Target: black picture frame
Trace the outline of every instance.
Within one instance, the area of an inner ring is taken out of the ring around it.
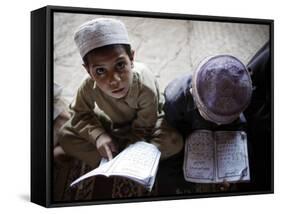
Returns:
[[[169,200],[210,197],[273,193],[274,189],[273,171],[274,165],[273,161],[274,141],[274,115],[273,102],[274,92],[273,88],[274,68],[274,21],[267,19],[255,19],[249,18],[227,17],[195,15],[136,11],[115,10],[91,8],[66,7],[58,6],[47,6],[31,12],[31,201],[37,204],[47,207],[54,207],[84,205],[132,202],[137,202],[161,200]],[[265,78],[269,79],[270,86],[270,90],[268,95],[270,103],[269,108],[270,119],[267,128],[270,132],[270,142],[266,142],[267,145],[259,147],[257,156],[264,158],[264,164],[263,169],[265,169],[266,183],[253,189],[245,187],[245,191],[196,194],[183,193],[176,195],[161,195],[142,197],[136,197],[113,199],[112,198],[96,200],[83,200],[55,201],[53,195],[54,188],[53,179],[54,174],[53,145],[53,116],[54,90],[53,86],[54,74],[54,13],[93,14],[107,16],[118,16],[150,18],[173,20],[185,20],[226,23],[267,25],[269,29],[270,65],[270,70]]]

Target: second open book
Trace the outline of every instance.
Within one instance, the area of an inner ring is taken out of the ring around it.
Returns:
[[[226,181],[229,182],[241,182],[250,180],[250,176],[247,145],[247,136],[245,132],[241,131],[219,131],[199,130],[194,132],[186,139],[185,152],[184,165],[183,167],[185,180],[198,183],[217,183]]]

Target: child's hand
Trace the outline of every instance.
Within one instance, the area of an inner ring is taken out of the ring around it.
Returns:
[[[97,140],[96,143],[96,147],[99,153],[102,157],[107,158],[110,160],[113,158],[113,154],[111,153],[117,153],[117,149],[113,142],[112,143],[112,138],[108,135],[104,133],[105,134],[100,135]]]
[[[221,186],[220,185],[220,190],[223,191],[228,191],[230,188],[230,183],[225,180],[223,180],[223,182]]]

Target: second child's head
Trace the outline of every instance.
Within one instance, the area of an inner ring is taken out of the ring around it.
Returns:
[[[252,88],[252,84],[251,79],[246,67],[241,61],[234,57],[229,55],[219,55],[215,56],[209,57],[202,61],[194,73],[192,79],[192,88],[191,92],[199,112],[203,118],[219,125],[222,124],[227,124],[232,122],[238,118],[241,113],[245,110],[251,100]]]
[[[126,27],[122,22],[114,19],[99,18],[88,22],[79,27],[74,39],[79,50],[84,63],[83,65],[91,77],[95,81],[97,85],[105,94],[118,99],[126,96],[132,82],[132,72],[134,56],[134,52],[131,48]]]

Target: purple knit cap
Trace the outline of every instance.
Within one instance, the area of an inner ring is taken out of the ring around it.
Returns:
[[[225,124],[230,123],[239,117],[239,116],[246,108],[250,102],[252,91],[252,84],[250,76],[244,64],[235,57],[228,55],[219,55],[217,56],[209,57],[202,61],[193,75],[193,93],[196,104],[202,113],[210,120],[218,124]]]

